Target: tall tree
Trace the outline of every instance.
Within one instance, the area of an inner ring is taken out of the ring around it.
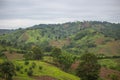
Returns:
[[[8,80],[12,80],[12,78],[15,73],[15,68],[13,64],[14,63],[12,63],[8,61],[4,62],[0,65],[0,71],[2,74],[3,79]]]
[[[77,69],[77,77],[78,75],[81,79],[82,80],[97,80],[99,76],[98,76],[100,68],[100,66],[97,61],[97,57],[93,54],[89,53],[87,53],[81,56],[82,63],[81,61]]]
[[[31,50],[33,51],[33,59],[38,60],[42,59],[43,55],[43,54],[40,48],[39,47],[35,47]]]

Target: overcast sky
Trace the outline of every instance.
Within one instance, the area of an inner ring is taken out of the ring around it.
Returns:
[[[119,22],[120,24],[120,0],[0,0],[0,29],[15,29],[21,27],[23,28],[31,26],[36,24],[47,23],[60,23],[72,21],[80,21],[89,20],[105,21],[118,23]]]

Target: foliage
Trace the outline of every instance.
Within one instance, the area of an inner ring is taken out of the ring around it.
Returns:
[[[119,77],[118,76],[114,74],[110,74],[109,76],[111,79],[112,80],[119,80]]]
[[[28,70],[27,74],[29,75],[27,76],[32,76],[33,74],[33,70],[29,69],[31,70]]]
[[[32,64],[32,68],[35,68],[36,67],[36,63],[34,61]]]
[[[118,59],[116,60],[116,59],[113,59],[111,58],[111,59],[100,59],[99,62],[101,66],[106,67],[106,68],[110,68],[110,69],[117,70],[117,71],[120,71],[120,62],[119,63],[120,59]],[[118,60],[118,61],[117,61]]]
[[[0,57],[4,56],[4,53],[0,51]]]
[[[29,53],[24,54],[24,58],[27,60],[38,60],[42,59],[43,55],[43,51],[42,53],[41,48],[37,47],[33,47],[35,48],[32,48],[32,52],[27,52]]]
[[[20,71],[21,67],[17,65],[16,67],[16,71]]]
[[[87,53],[81,56],[81,58],[82,62],[80,63],[78,68],[77,69],[77,75],[83,80],[97,80],[99,76],[98,77],[100,66],[97,61],[97,57],[93,54]]]
[[[32,78],[27,75],[29,74],[27,74],[29,70],[31,70],[33,71],[32,75],[35,76],[33,75],[37,76],[35,75],[40,76],[49,76],[59,80],[80,80],[80,78],[71,74],[67,73],[63,71],[57,67],[48,63],[47,63],[40,61],[35,60],[33,61],[34,60],[29,60],[29,65],[24,65],[24,61],[20,60],[22,61],[15,61],[14,64],[21,66],[22,66],[24,67],[20,69],[22,70],[16,72],[17,74],[17,76],[14,76],[18,79],[23,80],[32,80]],[[37,67],[33,68],[30,66],[34,63],[37,65],[35,66]],[[25,69],[27,69],[27,72],[25,72]],[[30,69],[29,69],[30,67],[32,68]]]
[[[29,65],[29,61],[25,61],[24,63],[25,65]]]
[[[43,54],[40,48],[39,47],[35,47],[31,50],[33,51],[33,55],[29,55],[34,57],[33,58],[33,59],[38,60],[42,59],[43,55]]]
[[[39,66],[39,69],[42,70],[42,66]]]
[[[12,78],[15,73],[15,68],[13,64],[14,63],[12,63],[8,61],[4,62],[0,65],[0,71],[2,74],[3,79],[8,80],[12,80]]]
[[[51,52],[53,48],[52,46],[46,46],[44,49],[45,52]]]
[[[29,52],[25,54],[24,55],[23,57],[27,60],[29,60],[33,59],[33,55],[35,55],[31,52]]]
[[[54,48],[52,51],[52,56],[56,58],[60,55],[62,54],[62,52],[60,48]]]
[[[114,52],[108,50],[105,44],[114,40],[119,40],[120,38],[120,24],[111,23],[107,22],[91,21],[86,21],[82,22],[76,21],[78,22],[70,22],[62,24],[42,24],[36,25],[32,27],[30,27],[26,29],[19,29],[12,31],[8,35],[7,33],[4,35],[0,35],[0,44],[4,46],[11,46],[16,48],[20,48],[24,54],[26,53],[25,50],[27,50],[31,49],[31,47],[35,45],[38,46],[42,47],[45,52],[49,52],[53,49],[50,47],[55,45],[49,43],[53,42],[51,41],[63,41],[63,42],[61,42],[62,46],[66,47],[65,51],[66,50],[69,51],[71,54],[71,52],[76,54],[85,53],[83,52],[87,50],[92,52],[90,53],[96,53],[100,51],[101,49],[101,47],[105,49],[103,53],[104,54],[108,54],[117,53],[118,55],[119,51],[119,43],[118,45],[118,49],[116,50],[117,49],[113,49],[117,51],[116,52],[112,51]],[[68,39],[68,44],[66,45],[64,45],[64,41],[64,40]],[[99,45],[95,42],[100,42]],[[111,47],[113,46],[111,45],[107,45]],[[2,32],[5,30],[1,31]],[[100,37],[100,41],[99,39]],[[72,41],[72,45],[71,43]],[[118,43],[120,42],[116,42]]]
[[[60,66],[61,66],[64,71],[66,71],[70,68],[72,63],[75,61],[75,57],[71,54],[67,53],[61,53],[63,54],[59,55],[57,61],[58,61]]]

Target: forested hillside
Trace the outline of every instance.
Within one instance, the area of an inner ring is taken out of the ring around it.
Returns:
[[[35,26],[24,29],[19,29],[15,30],[8,34],[7,33],[0,36],[0,43],[4,45],[14,46],[19,48],[26,49],[34,45],[41,46],[44,48],[51,46],[54,46],[65,49],[66,50],[69,52],[76,54],[84,53],[87,51],[94,53],[108,55],[120,55],[120,50],[119,52],[120,46],[120,24],[111,23],[107,22],[89,21],[81,22],[77,21],[79,22],[70,22],[62,24],[43,24],[35,25]],[[2,33],[3,31],[2,29],[0,32]]]

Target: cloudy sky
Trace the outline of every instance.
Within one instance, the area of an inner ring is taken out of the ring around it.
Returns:
[[[118,23],[119,22],[120,24],[120,0],[0,0],[0,29],[15,29],[21,27],[23,28],[31,26],[36,24],[47,23],[62,23],[72,21],[82,21],[86,20],[91,21],[89,20],[105,21]]]

